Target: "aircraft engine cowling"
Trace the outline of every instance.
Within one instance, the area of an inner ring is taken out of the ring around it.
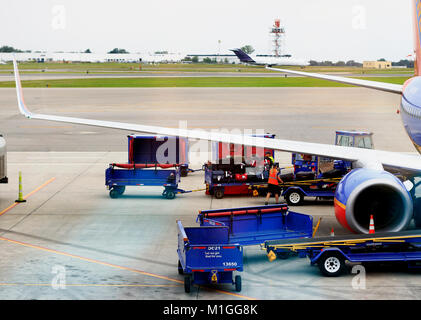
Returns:
[[[336,218],[342,226],[356,233],[368,233],[370,217],[373,214],[376,232],[395,232],[405,229],[409,224],[413,216],[413,203],[412,198],[401,181],[393,175],[387,172],[361,168],[353,170],[344,177],[337,186],[334,205]]]

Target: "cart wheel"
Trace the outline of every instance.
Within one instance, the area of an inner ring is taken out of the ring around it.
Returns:
[[[242,280],[240,275],[236,275],[238,276],[235,276],[235,290],[238,292],[240,292],[242,288]]]
[[[178,263],[178,273],[179,275],[183,275],[184,273],[183,269],[182,268],[181,262],[179,260]]]
[[[214,195],[216,199],[222,199],[224,195],[224,190],[222,189],[218,189],[214,190]]]
[[[189,275],[187,276],[185,276],[184,281],[184,288],[186,293],[190,293],[191,289],[191,279]]]
[[[331,253],[327,252],[319,259],[318,264],[320,270],[322,274],[329,277],[333,277],[338,276],[344,271],[345,265],[345,261],[343,257],[339,254],[335,252]]]
[[[303,195],[300,191],[292,190],[285,195],[285,200],[287,201],[288,205],[301,205],[303,201],[304,197]]]
[[[175,193],[174,191],[170,190],[169,189],[166,193],[165,197],[168,199],[174,199],[176,194]]]
[[[119,194],[117,195],[122,195],[125,191],[125,186],[116,186],[112,188],[115,190],[117,190],[115,191]]]
[[[114,199],[117,198],[118,198],[119,194],[120,195],[118,191],[117,190],[113,188],[113,189],[110,190],[109,195],[110,197]]]
[[[181,167],[180,170],[180,176],[183,177],[187,177],[188,175],[188,169],[185,167]]]
[[[284,260],[288,259],[290,255],[289,251],[279,251],[281,252],[277,252],[276,255],[278,259]]]

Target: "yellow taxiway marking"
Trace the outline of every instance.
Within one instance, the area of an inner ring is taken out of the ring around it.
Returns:
[[[40,190],[52,182],[57,178],[54,177],[50,179],[43,184],[38,187],[23,197],[23,199],[27,199],[28,198],[32,195]],[[5,209],[1,211],[0,212],[0,216],[7,212],[19,204],[19,203],[16,202],[14,203]]]
[[[151,284],[65,284],[66,287],[179,287],[183,285],[177,285],[165,284],[161,285]],[[0,283],[0,286],[43,286],[47,287],[53,285],[50,283]]]
[[[72,254],[40,246],[18,241],[3,237],[0,237],[0,241],[1,240],[20,245],[52,253],[69,257],[97,264],[111,267],[123,270],[129,271],[148,276],[182,284],[185,282],[183,281],[160,275],[147,272],[132,268],[118,265],[101,261]],[[257,299],[238,294],[226,291],[215,289],[210,289],[219,293],[225,294],[249,300],[255,300]]]

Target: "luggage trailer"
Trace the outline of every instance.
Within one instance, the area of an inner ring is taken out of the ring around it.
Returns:
[[[284,204],[279,205],[260,206],[224,209],[204,210],[200,211],[196,220],[202,226],[221,226],[228,227],[229,233],[229,242],[246,246],[249,245],[258,245],[267,240],[302,238],[311,238],[313,233],[313,218],[308,215],[289,211],[288,206]]]
[[[205,173],[206,195],[212,195],[217,199],[221,199],[226,195],[249,195],[253,193],[253,187],[268,181],[268,172],[264,166],[264,155],[269,152],[274,157],[275,153],[273,149],[255,147],[217,142],[212,143],[212,162],[204,166]],[[266,134],[262,135],[252,135],[255,137],[271,139],[275,138],[275,134]],[[246,163],[238,163],[238,159],[245,162],[250,162],[250,164]]]
[[[292,164],[294,168],[294,173],[282,175],[281,176],[285,183],[281,186],[283,190],[282,195],[289,205],[301,205],[306,197],[315,197],[318,199],[333,199],[336,189],[337,184],[352,168],[351,162],[342,160],[338,160],[306,154],[292,153]],[[373,133],[353,130],[337,130],[335,136],[335,145],[349,147],[374,149],[373,138]]]
[[[128,163],[111,163],[105,172],[105,184],[109,190],[109,194],[111,198],[116,198],[122,195],[125,191],[126,186],[163,186],[164,190],[162,196],[168,199],[173,199],[179,193],[186,193],[192,191],[186,191],[178,188],[181,176],[187,175],[188,170],[188,144],[187,139],[178,137],[140,136],[134,135],[128,135]],[[167,163],[159,163],[160,160],[167,160]]]
[[[177,221],[178,231],[178,273],[184,276],[184,288],[186,293],[190,293],[192,284],[204,285],[205,284],[233,284],[237,292],[241,291],[242,284],[240,275],[234,275],[234,272],[243,271],[243,248],[239,244],[229,243],[228,227],[183,227],[181,221]]]
[[[403,263],[409,268],[417,268],[421,267],[421,230],[410,230],[412,231],[393,232],[359,235],[352,235],[328,237],[323,237],[307,239],[266,241],[261,245],[262,249],[266,250],[271,261],[275,259],[275,255],[295,252],[300,258],[309,257],[311,265],[317,265],[324,276],[332,277],[342,275],[346,269],[345,261],[364,264],[383,263]]]
[[[307,215],[288,211],[288,207],[284,205],[250,207],[200,211],[196,221],[200,223],[200,227],[183,227],[181,222],[177,220],[178,232],[178,273],[184,276],[184,288],[186,292],[190,292],[192,284],[235,284],[235,291],[241,291],[241,275],[234,276],[234,272],[243,271],[243,246],[257,245],[266,240],[311,237],[313,230],[313,218]]]
[[[225,283],[234,284],[236,291],[241,291],[241,276],[237,275],[233,279],[233,272],[243,271],[243,246],[257,245],[267,240],[311,237],[313,230],[311,216],[288,211],[287,205],[275,205],[271,206],[250,207],[212,210],[204,210],[199,213],[196,221],[200,223],[200,227],[184,228],[179,220],[177,221],[178,229],[178,271],[180,275],[184,275],[185,292],[190,292],[192,284],[220,284]]]

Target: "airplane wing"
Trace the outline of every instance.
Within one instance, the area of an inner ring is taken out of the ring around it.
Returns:
[[[214,131],[192,130],[180,128],[169,128],[128,123],[69,117],[44,114],[32,113],[25,104],[22,89],[19,73],[16,61],[14,61],[14,68],[18,106],[21,113],[27,118],[51,121],[102,127],[126,130],[137,132],[149,133],[166,136],[178,136],[195,139],[247,145],[273,149],[288,152],[309,154],[337,159],[352,161],[359,167],[383,169],[383,167],[402,168],[411,171],[416,171],[421,170],[421,157],[409,154],[347,147],[315,143],[304,142],[276,139],[270,139],[255,137],[248,135],[237,135],[218,132]]]
[[[403,90],[403,85],[400,85],[388,83],[357,79],[345,77],[336,76],[314,73],[304,72],[285,69],[274,68],[270,67],[265,68],[269,70],[292,74],[302,76],[309,77],[331,81],[352,85],[373,89],[384,91],[397,94],[402,94]]]

